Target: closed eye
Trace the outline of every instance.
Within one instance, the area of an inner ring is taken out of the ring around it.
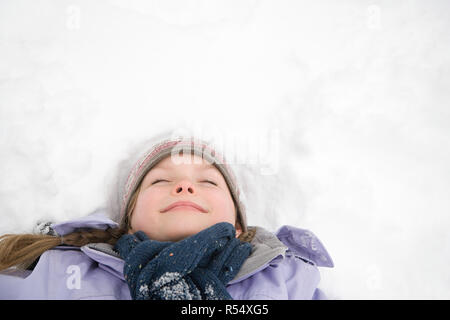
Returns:
[[[213,182],[208,180],[205,180],[201,182],[207,182],[216,186],[217,186],[217,184]]]
[[[162,179],[158,179],[154,181],[151,185],[153,185],[159,182],[164,181],[169,182],[166,180]],[[218,185],[214,182],[209,180],[204,180],[201,182],[206,182],[216,186]]]
[[[166,180],[162,179],[158,179],[154,181],[151,185],[155,184],[159,182],[164,181],[169,182]]]

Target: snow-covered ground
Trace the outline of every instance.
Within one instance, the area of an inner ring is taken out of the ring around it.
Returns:
[[[104,205],[119,162],[135,144],[162,131],[186,129],[227,141],[241,158],[235,161],[247,199],[249,224],[263,226],[274,231],[285,223],[308,229],[318,236],[334,260],[335,269],[322,269],[321,287],[331,299],[450,299],[450,106],[450,3],[446,1],[358,1],[280,1],[236,0],[146,1],[142,0],[64,1],[2,0],[0,6],[0,232],[30,232],[38,220],[62,221],[85,215]]]

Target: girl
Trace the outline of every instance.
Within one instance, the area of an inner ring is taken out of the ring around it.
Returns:
[[[205,142],[193,139],[157,137],[144,154],[137,153],[137,161],[129,160],[134,166],[120,174],[117,187],[118,193],[108,208],[98,210],[86,217],[57,224],[48,223],[41,226],[41,234],[5,235],[0,237],[0,299],[326,299],[324,293],[317,287],[320,279],[318,267],[333,267],[332,260],[318,238],[310,231],[284,225],[274,234],[260,227],[247,226],[245,209],[234,173],[221,155]]]

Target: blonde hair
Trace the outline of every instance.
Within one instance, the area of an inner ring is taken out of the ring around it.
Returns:
[[[33,234],[7,234],[0,236],[0,271],[13,267],[24,270],[32,266],[41,255],[46,251],[63,244],[77,247],[81,247],[90,243],[97,243],[102,242],[114,245],[120,237],[126,233],[131,229],[130,222],[131,215],[135,207],[141,187],[141,184],[133,193],[128,204],[124,218],[120,223],[118,228],[109,228],[105,230],[97,229],[81,229],[66,235],[60,236]],[[249,229],[238,237],[242,242],[250,242],[254,236],[254,229]]]

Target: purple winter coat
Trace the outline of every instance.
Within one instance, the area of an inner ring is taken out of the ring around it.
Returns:
[[[333,261],[319,240],[312,232],[290,226],[283,226],[275,234],[256,226],[256,234],[252,242],[253,249],[251,254],[244,263],[235,278],[227,284],[227,289],[232,297],[237,300],[270,299],[326,299],[325,293],[317,287],[320,280],[319,267],[333,267]],[[131,299],[128,286],[123,277],[124,261],[112,250],[112,246],[104,243],[95,243],[80,247],[59,246],[43,253],[33,270],[9,272],[5,271],[0,273],[0,299]],[[52,225],[53,229],[60,235],[68,234],[78,228],[93,228],[104,229],[118,226],[101,209],[88,216],[79,219]]]

